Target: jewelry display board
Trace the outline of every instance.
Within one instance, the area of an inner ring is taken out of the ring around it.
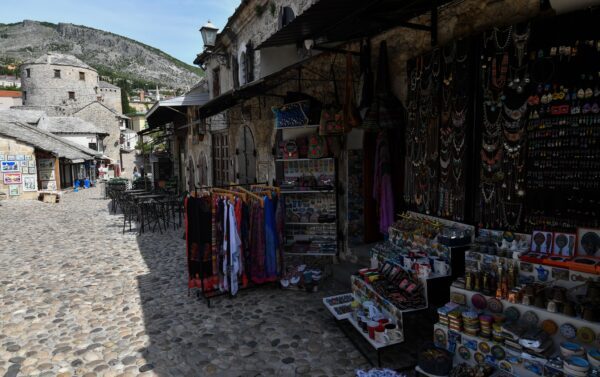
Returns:
[[[432,51],[409,62],[409,80],[407,136],[407,147],[405,163],[406,178],[404,188],[404,201],[409,208],[425,214],[435,215],[458,221],[465,220],[465,194],[467,143],[469,128],[468,116],[472,98],[469,96],[470,82],[470,49],[467,41],[458,41]]]

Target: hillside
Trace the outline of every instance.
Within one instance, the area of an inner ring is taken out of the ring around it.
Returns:
[[[133,84],[143,83],[147,86],[159,85],[165,87],[176,89],[185,89],[191,87],[201,79],[202,73],[200,69],[184,63],[159,50],[128,38],[111,33],[83,26],[64,23],[55,24],[26,20],[20,23],[8,24],[0,24],[0,62],[15,61],[19,63],[52,51],[74,55],[97,70],[102,75],[115,79],[126,79]]]

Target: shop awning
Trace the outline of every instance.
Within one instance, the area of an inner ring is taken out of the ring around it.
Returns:
[[[187,120],[186,109],[187,106],[199,106],[205,104],[209,99],[209,93],[205,92],[200,88],[191,91],[181,96],[159,101],[147,112],[146,117],[147,122],[150,129],[162,126],[168,123],[172,123],[176,126],[180,126],[186,124]]]
[[[375,35],[395,27],[403,26],[428,31],[437,30],[435,16],[431,25],[424,25],[409,23],[410,19],[428,12],[437,7],[450,2],[449,0],[328,0],[320,0],[306,10],[287,25],[267,39],[256,48],[263,48],[294,44],[301,45],[304,40],[312,39],[317,46],[327,43],[349,41]]]

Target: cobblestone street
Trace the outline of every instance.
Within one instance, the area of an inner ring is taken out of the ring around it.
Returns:
[[[122,234],[122,216],[109,214],[108,201],[102,198],[97,188],[75,193],[67,193],[59,204],[49,204],[36,201],[0,201],[0,376],[294,376],[352,376],[356,368],[365,367],[365,360],[339,330],[320,301],[323,296],[345,290],[330,279],[320,293],[310,294],[265,287],[242,292],[234,299],[216,298],[209,309],[203,301],[187,296],[184,242],[181,229],[164,233],[147,233],[138,237],[134,232]]]

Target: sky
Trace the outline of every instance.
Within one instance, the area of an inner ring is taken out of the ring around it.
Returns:
[[[14,6],[7,10],[0,12],[0,23],[14,23],[25,19],[57,23],[61,22],[87,26],[125,36],[159,49],[191,65],[195,57],[204,48],[199,28],[209,20],[221,30],[241,0],[26,0],[26,6]]]

